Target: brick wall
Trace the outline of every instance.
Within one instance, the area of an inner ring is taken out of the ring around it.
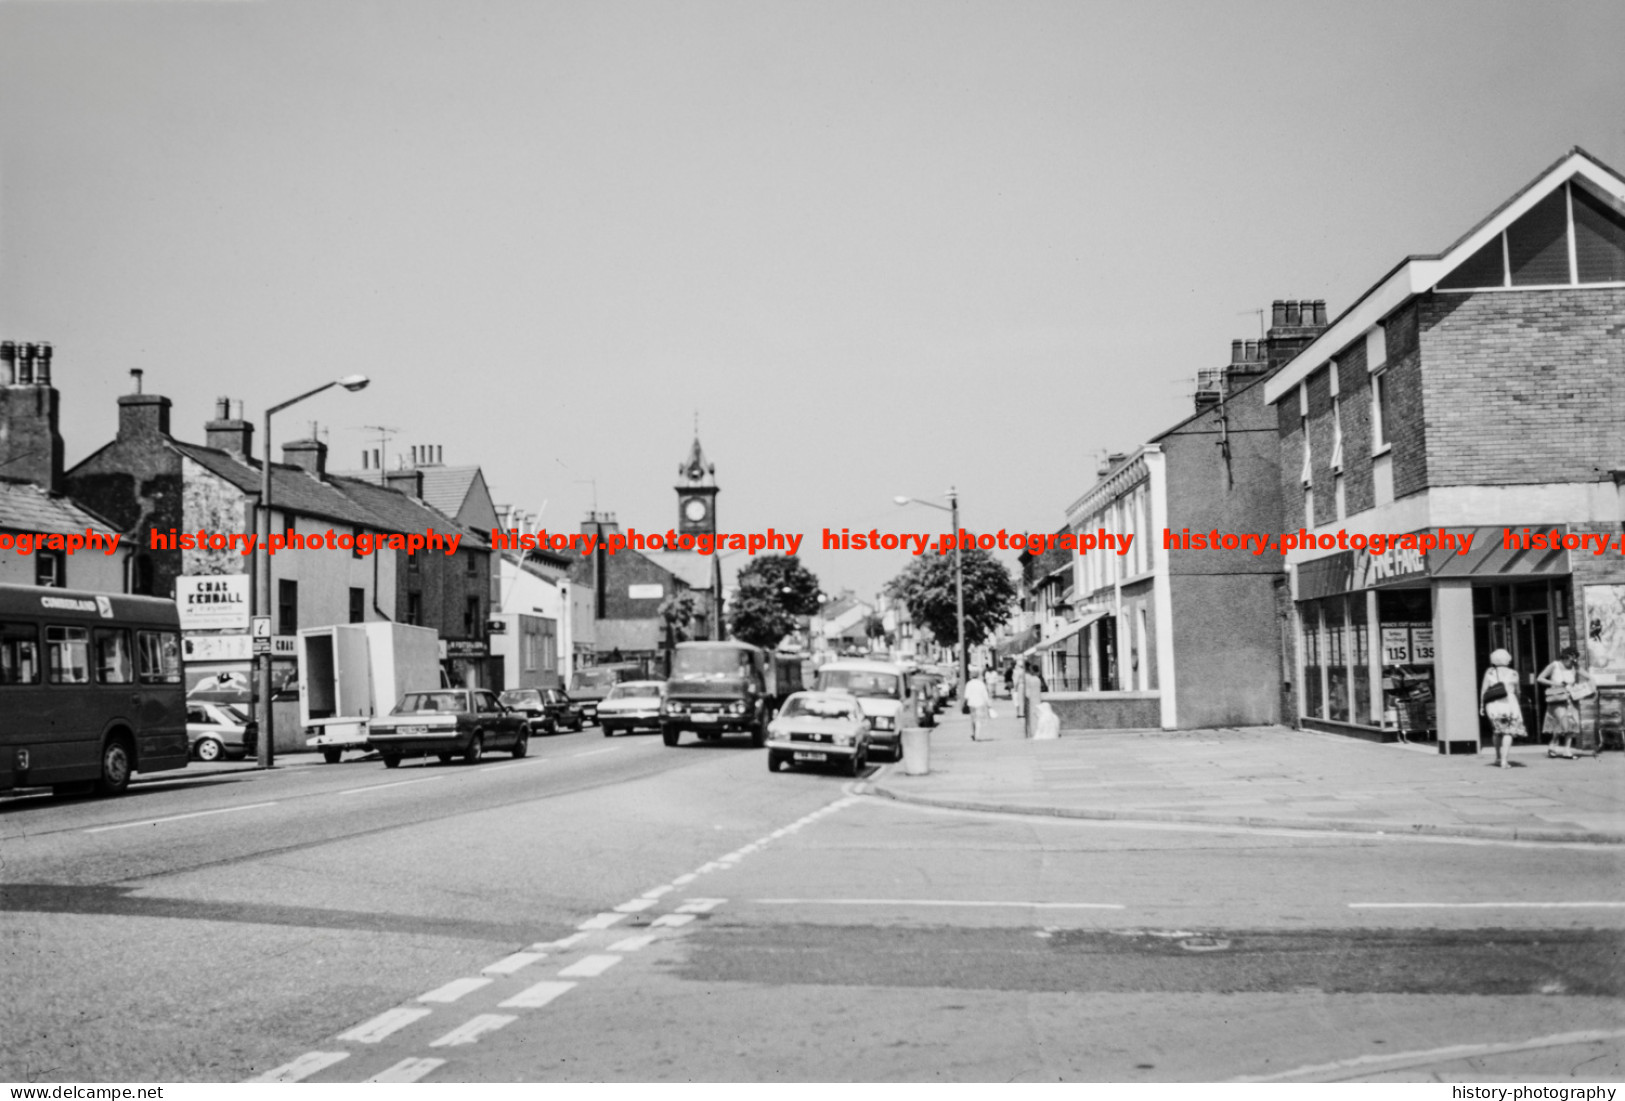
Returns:
[[[1512,484],[1592,480],[1625,462],[1625,288],[1577,288],[1568,290],[1427,295],[1419,301],[1420,346],[1425,374],[1422,393],[1428,449],[1425,485]]]
[[[1388,422],[1385,427],[1391,446],[1394,496],[1399,499],[1427,488],[1430,457],[1425,422],[1423,375],[1419,350],[1414,349],[1398,357],[1390,350],[1386,381],[1388,392]]]
[[[1296,391],[1286,394],[1276,404],[1280,457],[1279,472],[1281,488],[1281,513],[1283,529],[1295,531],[1305,524],[1304,497],[1301,480],[1304,440]]]
[[[1362,337],[1335,357],[1338,364],[1340,411],[1343,440],[1343,478],[1346,515],[1351,515],[1372,507],[1374,503],[1371,446],[1371,387],[1367,364],[1366,344]]]
[[[123,534],[131,550],[132,563],[145,559],[151,578],[150,595],[173,598],[176,578],[184,572],[180,551],[149,551],[149,531],[156,530],[167,535],[171,528],[186,529],[181,457],[153,433],[123,436],[89,456],[63,477],[68,494],[93,511],[109,519]]]
[[[1317,526],[1336,520],[1334,480],[1330,466],[1334,445],[1334,438],[1330,386],[1330,371],[1328,366],[1322,366],[1311,373],[1307,378],[1309,429],[1312,465],[1312,479],[1315,522]]]

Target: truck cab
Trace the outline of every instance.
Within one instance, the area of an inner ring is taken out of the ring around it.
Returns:
[[[742,641],[679,643],[672,654],[672,668],[661,713],[661,729],[665,746],[678,746],[683,731],[692,731],[703,741],[715,740],[726,733],[748,732],[753,745],[765,745],[766,728],[781,697],[777,691],[777,665],[763,649]]]

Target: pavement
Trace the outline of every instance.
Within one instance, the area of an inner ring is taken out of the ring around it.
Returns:
[[[870,779],[869,792],[901,801],[950,808],[1045,816],[1214,824],[1382,834],[1398,833],[1609,845],[1625,844],[1625,754],[1614,752],[1572,760],[1547,758],[1545,746],[1514,747],[1510,769],[1495,768],[1493,754],[1443,756],[1432,746],[1379,743],[1276,726],[1185,731],[1137,730],[1076,732],[1046,741],[1027,740],[1009,702],[1001,700],[978,742],[970,741],[970,721],[950,706],[930,733],[929,774],[907,775],[901,763],[887,765]]]

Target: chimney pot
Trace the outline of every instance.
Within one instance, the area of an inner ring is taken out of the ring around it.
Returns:
[[[24,385],[31,385],[33,381],[33,360],[35,353],[35,345],[31,343],[23,343],[19,349],[19,359],[18,382]]]
[[[1231,363],[1240,363],[1245,362],[1245,340],[1233,340],[1231,346]]]
[[[2,341],[0,345],[0,362],[4,367],[5,374],[4,385],[14,385],[17,381],[16,370],[17,348],[15,343],[11,341]]]
[[[1313,300],[1313,324],[1324,328],[1327,324],[1327,313],[1325,300]]]
[[[38,345],[35,381],[39,385],[49,386],[51,382],[51,362],[53,353],[52,344],[45,342]]]
[[[1300,326],[1302,322],[1301,309],[1300,303],[1295,299],[1286,303],[1286,319],[1285,324],[1289,327],[1296,327]]]
[[[222,396],[217,397],[215,419],[222,420],[230,419],[230,398]]]
[[[1272,319],[1271,323],[1272,327],[1277,327],[1284,326],[1286,322],[1286,305],[1284,300],[1274,300],[1272,304]]]

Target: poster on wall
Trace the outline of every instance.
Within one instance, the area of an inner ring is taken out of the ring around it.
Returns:
[[[175,598],[180,616],[180,625],[183,630],[229,630],[246,631],[249,625],[249,577],[245,574],[234,575],[182,576],[176,579]]]
[[[1625,684],[1625,585],[1589,585],[1584,587],[1585,654],[1589,676],[1600,684]]]
[[[1412,626],[1410,630],[1411,658],[1411,663],[1418,665],[1430,665],[1434,664],[1433,626]]]

